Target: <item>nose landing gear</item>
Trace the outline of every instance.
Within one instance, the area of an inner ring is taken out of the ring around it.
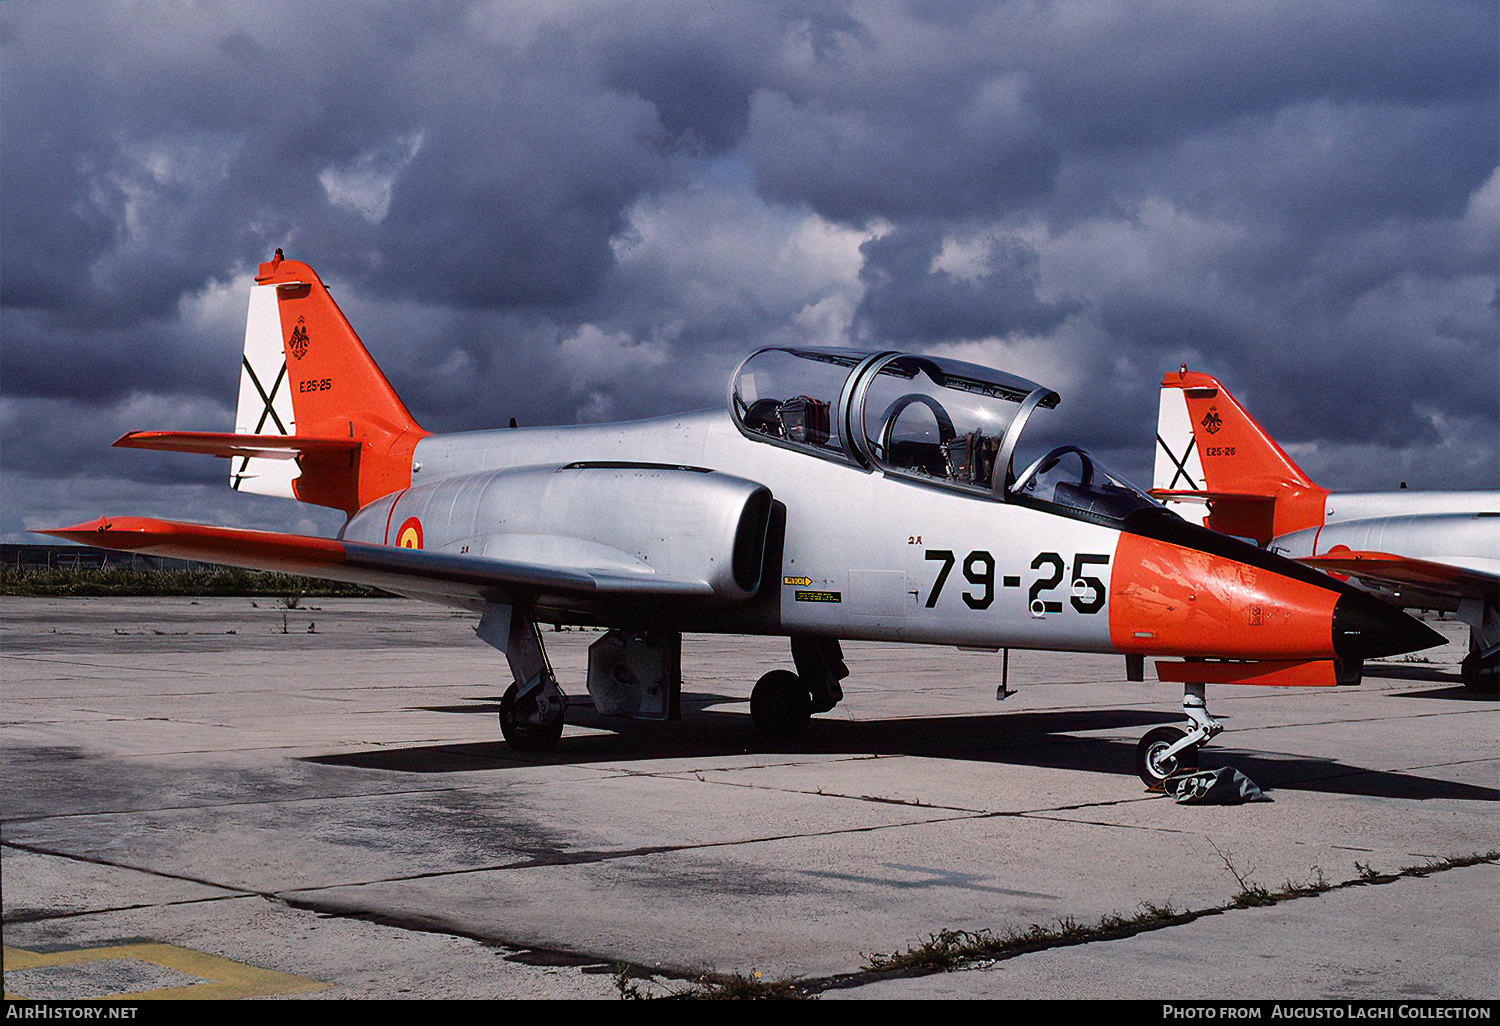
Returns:
[[[1137,773],[1150,790],[1163,791],[1166,778],[1175,773],[1190,772],[1198,768],[1198,753],[1202,745],[1222,731],[1223,725],[1211,717],[1206,708],[1205,696],[1206,686],[1201,683],[1185,683],[1182,709],[1187,719],[1186,729],[1174,726],[1157,727],[1148,732],[1138,744],[1136,755]]]

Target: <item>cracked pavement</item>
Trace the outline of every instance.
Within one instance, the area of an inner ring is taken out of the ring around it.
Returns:
[[[1228,729],[1203,754],[1204,765],[1235,765],[1270,794],[1272,803],[1192,808],[1146,792],[1134,774],[1134,742],[1152,725],[1176,720],[1181,693],[1168,684],[1128,684],[1119,658],[1012,651],[1009,699],[998,703],[999,656],[941,648],[847,644],[846,700],[792,743],[761,740],[748,722],[753,680],[790,660],[780,639],[687,637],[682,722],[613,721],[595,714],[581,685],[591,631],[546,633],[549,654],[572,704],[564,740],[551,754],[514,753],[497,739],[503,659],[474,638],[471,616],[399,600],[311,600],[291,611],[268,599],[5,599],[0,763],[0,889],[7,949],[59,952],[148,940],[330,985],[310,997],[616,997],[615,964],[654,974],[658,993],[709,972],[801,980],[829,997],[1495,997],[1500,870],[1493,862],[1217,915],[1127,938],[1041,950],[963,971],[896,980],[861,974],[866,954],[899,952],[944,929],[1014,931],[1132,915],[1146,905],[1198,912],[1226,907],[1241,888],[1232,871],[1272,890],[1318,878],[1337,884],[1497,849],[1497,703],[1473,698],[1457,682],[1458,643],[1418,661],[1374,666],[1359,689],[1210,688],[1209,707]]]

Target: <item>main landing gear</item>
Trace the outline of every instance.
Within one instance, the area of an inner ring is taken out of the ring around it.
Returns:
[[[842,657],[839,640],[830,638],[792,637],[791,642],[792,653],[797,672],[774,670],[761,677],[751,692],[751,715],[754,726],[761,735],[774,740],[798,736],[806,727],[812,714],[831,710],[842,698],[841,680],[850,673]]]
[[[1165,781],[1171,774],[1196,770],[1198,766],[1198,753],[1201,746],[1223,730],[1223,725],[1211,717],[1206,709],[1204,684],[1186,683],[1184,687],[1183,708],[1187,721],[1184,727],[1168,726],[1154,728],[1143,737],[1137,746],[1136,764],[1138,775],[1151,790],[1163,790]]]
[[[554,748],[561,737],[567,701],[547,660],[532,610],[500,604],[486,605],[477,630],[480,639],[505,653],[514,679],[501,698],[499,717],[501,733],[510,747],[524,751],[545,751]]]
[[[545,751],[554,748],[560,739],[563,730],[566,698],[553,680],[548,684],[539,682],[522,695],[519,682],[512,681],[502,697],[499,710],[500,730],[506,742],[513,748],[523,751]]]
[[[513,680],[500,701],[499,724],[505,742],[521,751],[548,751],[557,745],[561,737],[568,703],[549,664],[532,608],[493,603],[486,605],[476,631],[481,640],[505,653]],[[590,647],[589,690],[597,710],[610,715],[676,719],[680,685],[680,635],[632,635],[615,630]],[[812,715],[832,709],[843,697],[839,682],[849,674],[837,638],[792,637],[791,652],[797,671],[777,670],[765,674],[752,690],[751,719],[763,737],[783,739],[802,733]],[[662,637],[676,640],[663,645]]]
[[[1461,601],[1457,613],[1458,618],[1469,625],[1469,652],[1460,664],[1463,684],[1475,695],[1494,696],[1500,692],[1500,606],[1496,590],[1492,588],[1483,598],[1471,598]]]
[[[1487,652],[1471,651],[1463,660],[1461,666],[1462,680],[1466,687],[1475,694],[1493,696],[1500,692],[1500,646],[1492,646]]]

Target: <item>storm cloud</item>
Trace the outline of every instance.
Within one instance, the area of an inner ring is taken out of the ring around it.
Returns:
[[[1217,374],[1322,485],[1339,488],[1500,486],[1500,58],[1500,13],[1489,2],[1170,2],[612,3],[12,2],[0,6],[0,464],[3,537],[112,512],[332,531],[338,516],[227,493],[222,462],[108,448],[124,429],[230,429],[247,290],[255,267],[277,248],[316,267],[418,420],[431,431],[621,419],[722,404],[725,376],[746,353],[768,344],[850,345],[954,354],[1048,383],[1064,397],[1042,432],[1092,447],[1135,480],[1149,477],[1158,380],[1181,363]]]

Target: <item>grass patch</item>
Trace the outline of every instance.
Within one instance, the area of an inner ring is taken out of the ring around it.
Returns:
[[[1424,877],[1439,871],[1500,861],[1500,850],[1438,860],[1389,874],[1376,872],[1367,864],[1355,863],[1358,879],[1331,885],[1319,867],[1312,867],[1310,880],[1271,891],[1253,882],[1253,867],[1239,868],[1233,854],[1213,847],[1242,890],[1228,904],[1196,911],[1176,909],[1169,904],[1142,902],[1133,915],[1107,914],[1097,924],[1084,927],[1068,916],[1050,926],[1034,925],[1000,934],[990,930],[942,930],[898,953],[865,955],[866,964],[860,972],[821,980],[766,980],[754,969],[749,975],[703,976],[667,993],[651,993],[635,981],[656,978],[649,970],[620,963],[615,966],[615,984],[622,1000],[813,1000],[824,990],[855,986],[894,976],[918,976],[958,970],[1043,949],[1114,939],[1191,922],[1202,917],[1316,895],[1343,888],[1390,882],[1405,877]]]
[[[47,597],[142,596],[275,596],[288,608],[293,610],[304,597],[384,597],[384,592],[358,585],[288,574],[220,567],[185,570],[138,570],[123,568],[56,568],[0,567],[0,595]]]
[[[629,965],[618,964],[615,973],[615,984],[622,1000],[811,1000],[816,996],[814,988],[802,985],[796,980],[765,980],[758,970],[752,970],[749,975],[705,976],[689,983],[687,989],[657,995],[649,993],[634,981],[640,977]]]

